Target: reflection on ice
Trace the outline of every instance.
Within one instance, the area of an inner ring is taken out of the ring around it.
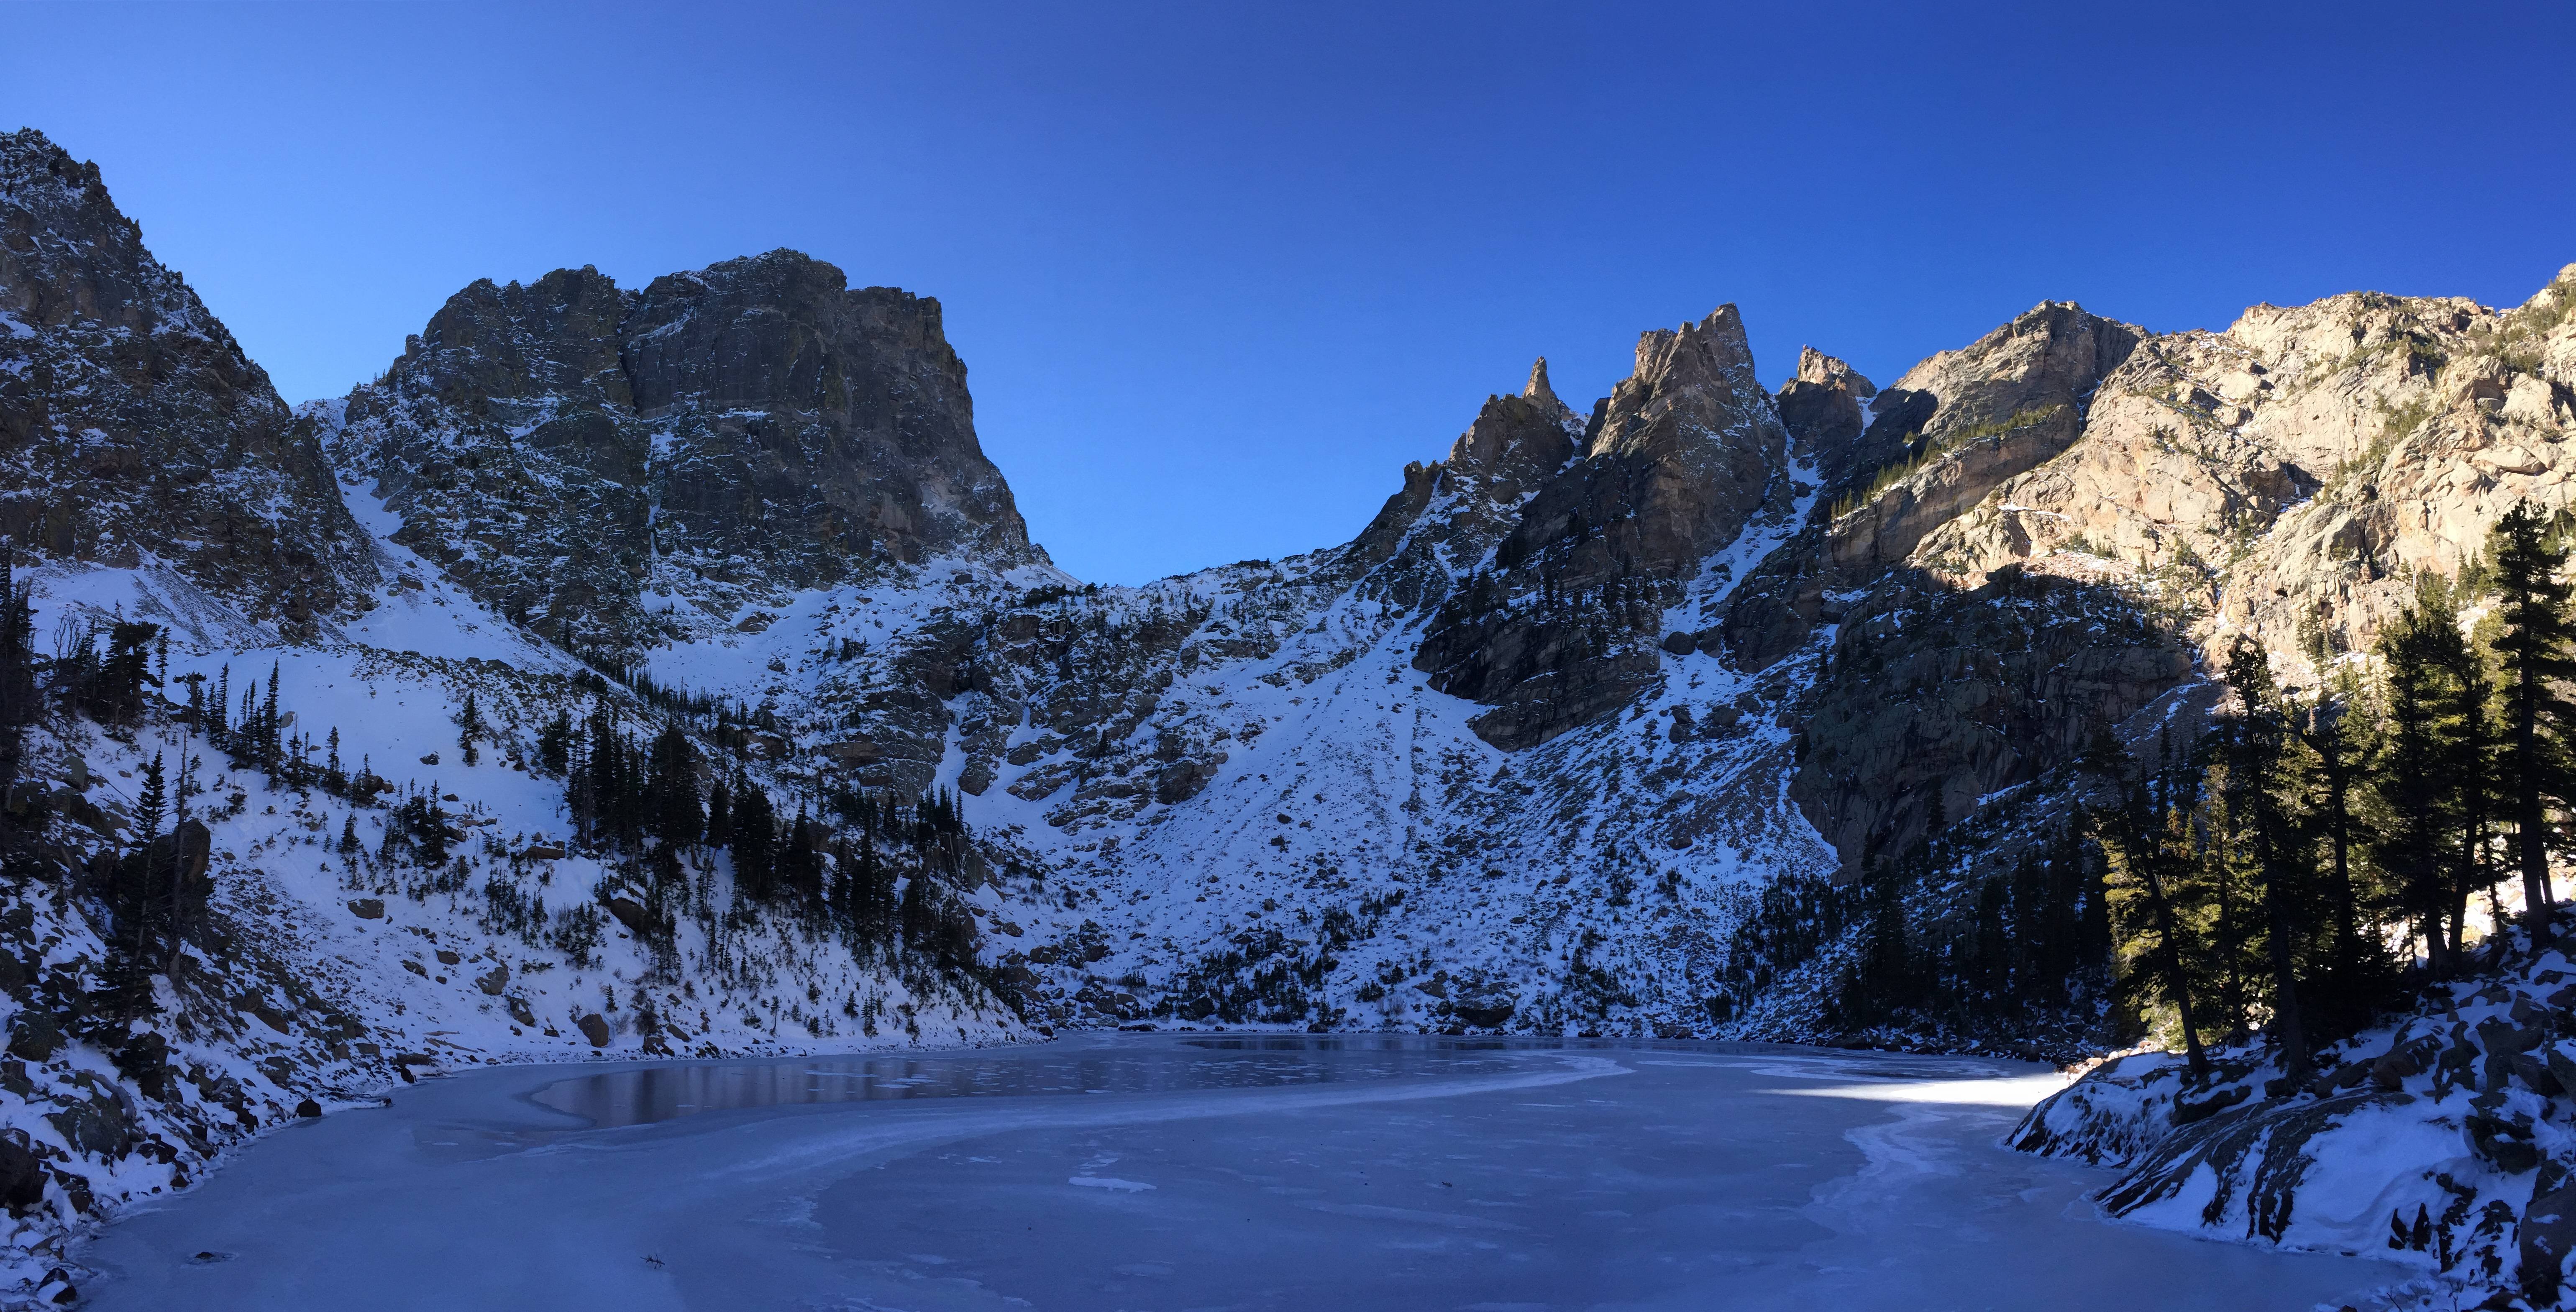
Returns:
[[[1128,1094],[1267,1087],[1485,1072],[1512,1068],[1505,1058],[1514,1051],[1540,1051],[1555,1045],[1411,1037],[1274,1035],[1186,1040],[1178,1052],[998,1053],[683,1063],[624,1067],[566,1079],[535,1092],[533,1101],[608,1128],[660,1122],[696,1112],[905,1099]]]

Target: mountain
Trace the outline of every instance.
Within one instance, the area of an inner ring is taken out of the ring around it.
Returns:
[[[474,1062],[572,1057],[607,1050],[697,1054],[1008,1040],[1033,1033],[974,944],[1003,903],[985,862],[937,799],[882,795],[820,823],[755,758],[727,768],[768,724],[739,707],[690,709],[606,675],[641,634],[688,624],[697,598],[744,595],[733,569],[755,569],[763,598],[788,582],[864,577],[881,562],[941,550],[1054,579],[974,443],[960,366],[939,336],[936,303],[842,288],[837,274],[794,256],[740,262],[633,295],[566,275],[531,296],[471,288],[349,419],[340,404],[292,410],[107,197],[97,171],[25,130],[0,138],[0,430],[12,458],[0,518],[10,549],[0,634],[0,1195],[15,1221],[0,1282],[55,1298],[64,1234],[199,1177],[245,1137],[297,1118],[371,1104],[385,1087]],[[676,508],[640,476],[649,461],[680,462]],[[695,847],[712,829],[733,843],[714,866]]]
[[[14,544],[52,559],[93,561],[180,578],[239,600],[245,615],[287,637],[310,637],[318,620],[350,613],[374,578],[365,536],[339,501],[331,471],[308,424],[302,424],[180,276],[153,260],[138,226],[115,209],[94,165],[76,161],[31,129],[0,136],[0,437],[14,457],[0,481],[0,528]]]
[[[1051,1027],[1141,1024],[1723,1037],[1975,1049],[2073,1060],[2132,1041],[2141,1023],[2114,967],[2105,871],[2082,822],[2192,743],[2222,697],[2212,675],[2240,636],[2309,694],[2352,671],[2427,579],[2462,576],[2510,506],[2570,507],[2564,439],[2576,417],[2576,265],[2519,308],[2355,292],[2291,310],[2258,305],[2225,330],[2160,333],[2051,301],[1880,386],[1817,349],[1766,389],[1735,306],[1639,337],[1632,374],[1586,410],[1559,399],[1540,360],[1517,392],[1488,396],[1440,460],[1405,466],[1381,510],[1346,543],[1127,587],[1085,585],[1052,565],[977,442],[965,372],[932,301],[782,250],[624,288],[590,268],[457,292],[377,379],[292,411],[110,204],[94,170],[25,131],[0,140],[0,437],[19,453],[0,512],[49,649],[0,651],[0,716],[19,739],[0,913],[16,1070],[0,1068],[1,1194],[21,1175],[61,1225],[198,1170],[252,1124],[464,1061],[1018,1039]],[[202,870],[202,904],[116,901],[159,861]],[[144,841],[156,755],[194,826]],[[145,1010],[121,933],[137,922],[168,939]]]
[[[479,281],[453,296],[378,381],[358,387],[327,419],[340,468],[377,481],[373,492],[403,523],[393,535],[508,616],[569,646],[621,652],[699,633],[737,610],[796,591],[863,583],[890,568],[956,552],[1003,569],[1042,564],[1003,479],[977,445],[964,365],[944,339],[939,302],[887,288],[850,289],[839,269],[784,250],[657,279],[640,291],[622,289],[595,269],[559,270],[527,286]]]

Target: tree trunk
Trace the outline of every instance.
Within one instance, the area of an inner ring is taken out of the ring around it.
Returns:
[[[2150,862],[2141,872],[2145,877],[2158,925],[2159,945],[2169,989],[2176,1005],[2186,1050],[2188,1069],[2196,1077],[2206,1078],[2208,1071],[2208,1062],[2198,1034],[2174,916],[2164,891],[2163,880]]]

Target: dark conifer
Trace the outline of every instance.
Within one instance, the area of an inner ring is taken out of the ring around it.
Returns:
[[[2378,651],[2385,673],[2381,704],[2380,744],[2370,782],[2370,801],[2375,817],[2372,859],[2383,871],[2394,908],[2424,942],[2427,966],[2439,977],[2451,973],[2450,941],[2446,929],[2452,848],[2458,839],[2462,781],[2457,761],[2462,739],[2456,717],[2449,713],[2457,700],[2445,683],[2460,664],[2462,641],[2455,614],[2438,594],[2429,594],[2398,618],[2379,638]]]
[[[2526,903],[2526,919],[2536,945],[2548,941],[2550,913],[2547,810],[2553,805],[2565,807],[2576,792],[2571,786],[2566,739],[2576,728],[2576,710],[2559,689],[2576,676],[2575,633],[2568,614],[2569,586],[2558,578],[2569,553],[2553,537],[2548,519],[2527,501],[2518,504],[2497,524],[2491,557],[2500,631],[2495,641],[2503,683],[2504,725],[2498,762],[2504,797],[2516,830],[2515,851]]]
[[[2240,634],[2230,650],[2225,677],[2240,703],[2234,717],[2228,780],[2232,802],[2244,816],[2252,861],[2261,878],[2268,957],[2272,978],[2272,1034],[2281,1047],[2283,1072],[2294,1086],[2308,1079],[2309,1061],[2298,984],[2297,948],[2304,890],[2299,882],[2299,858],[2287,808],[2277,791],[2283,783],[2286,728],[2266,652],[2249,636]]]
[[[754,902],[768,902],[775,896],[777,829],[774,811],[765,790],[744,776],[736,776],[730,840],[738,892]]]

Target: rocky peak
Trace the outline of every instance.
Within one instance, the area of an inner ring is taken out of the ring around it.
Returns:
[[[1042,562],[1006,485],[976,440],[964,364],[946,342],[938,301],[889,288],[851,288],[837,267],[782,249],[656,279],[641,292],[623,290],[594,269],[559,270],[525,286],[477,282],[452,297],[381,381],[352,394],[338,448],[350,466],[373,474],[405,525],[396,537],[436,558],[477,595],[561,638],[620,651],[728,622],[743,607],[789,590],[867,578],[942,557],[977,560],[999,569]],[[687,598],[689,606],[644,613],[647,590]]]
[[[1796,452],[1815,463],[1827,487],[1843,484],[1864,456],[1860,441],[1866,425],[1865,403],[1878,392],[1868,380],[1839,359],[1804,346],[1797,375],[1782,387],[1774,402]]]
[[[1841,359],[1823,353],[1810,346],[1802,346],[1798,368],[1794,381],[1829,386],[1839,386],[1864,400],[1876,395],[1877,388]]]
[[[1589,454],[1601,456],[1669,449],[1688,434],[1712,436],[1732,432],[1754,412],[1769,410],[1759,402],[1767,395],[1753,377],[1753,359],[1737,307],[1726,303],[1697,324],[1687,323],[1674,330],[1650,330],[1640,335],[1632,375],[1618,384],[1600,413]]]
[[[1549,383],[1546,359],[1542,356],[1536,359],[1528,380],[1521,394],[1522,398],[1549,408],[1562,408],[1562,403],[1558,400]]]
[[[95,165],[75,160],[34,129],[0,135],[0,445],[11,455],[0,475],[0,534],[44,557],[130,568],[163,563],[293,637],[312,632],[317,619],[359,606],[374,575],[373,557],[342,502],[309,425],[300,422],[191,289],[145,249],[139,226],[116,209]]]
[[[1403,484],[1347,551],[1345,568],[1374,575],[1372,591],[1407,610],[1448,596],[1450,579],[1474,567],[1516,521],[1516,513],[1534,491],[1559,472],[1576,453],[1583,421],[1548,388],[1543,357],[1520,396],[1489,395],[1470,427],[1456,439],[1444,461],[1407,464]]]
[[[1784,517],[1799,492],[1790,477],[1788,438],[1770,397],[1758,382],[1739,314],[1728,304],[1698,323],[1641,335],[1634,373],[1596,407],[1587,452],[1539,486],[1495,549],[1492,572],[1436,616],[1414,661],[1440,690],[1496,707],[1473,722],[1480,735],[1506,749],[1534,745],[1616,711],[1658,676],[1661,614],[1679,601],[1709,555],[1729,545],[1765,510]]]
[[[2051,459],[2076,441],[2097,387],[2148,337],[2143,329],[2092,315],[2073,302],[2045,302],[1960,350],[1942,352],[1915,366],[1876,399],[1862,445],[1864,457],[1878,460],[1867,487],[1849,489],[1851,511],[1835,518],[1830,535],[1834,558],[1843,565],[1869,568],[1906,559],[1925,536],[1978,502],[1996,486]]]
[[[471,407],[478,398],[558,395],[611,404],[630,402],[618,357],[618,328],[636,299],[590,265],[578,270],[556,270],[527,285],[479,280],[453,295],[410,342],[394,370],[423,378],[446,404]]]

